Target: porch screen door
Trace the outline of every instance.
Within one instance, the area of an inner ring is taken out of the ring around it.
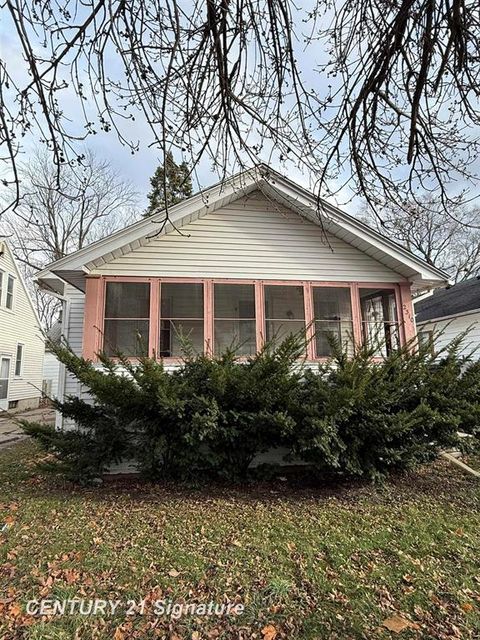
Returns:
[[[0,362],[0,409],[8,409],[8,390],[9,382],[10,362],[11,362],[10,358],[5,357],[1,357]]]

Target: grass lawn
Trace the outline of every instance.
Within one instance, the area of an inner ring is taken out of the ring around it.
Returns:
[[[30,441],[0,452],[0,526],[9,525],[0,536],[0,639],[41,640],[156,638],[182,639],[239,638],[277,639],[350,638],[478,638],[480,626],[480,483],[441,462],[380,487],[362,484],[299,488],[294,481],[277,480],[248,487],[211,487],[207,489],[111,482],[95,489],[77,488],[37,472],[34,462],[42,456]],[[27,600],[72,598],[121,601],[114,613],[35,616],[26,614]],[[242,603],[244,614],[219,617],[187,614],[178,619],[155,615],[154,606],[157,599],[179,603]],[[134,612],[129,599],[138,603],[144,598],[143,611]],[[387,620],[386,625],[404,627],[398,634],[381,625]]]

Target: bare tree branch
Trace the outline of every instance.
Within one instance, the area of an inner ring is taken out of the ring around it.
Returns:
[[[140,142],[129,137],[130,125],[138,117],[148,125],[150,139],[142,143],[158,149],[165,159],[168,152],[183,156],[195,177],[200,162],[207,159],[222,179],[234,170],[261,161],[298,165],[315,178],[319,195],[347,189],[351,196],[362,194],[372,208],[394,201],[407,210],[410,202],[423,207],[419,193],[434,193],[446,213],[478,180],[475,163],[479,154],[480,96],[480,14],[477,0],[342,0],[338,3],[316,0],[305,9],[288,0],[73,0],[67,3],[6,0],[1,7],[11,24],[25,67],[19,70],[8,58],[0,62],[1,143],[5,151],[6,183],[19,184],[17,164],[24,137],[34,135],[44,143],[58,169],[84,163],[78,146],[90,135],[113,132],[135,154]],[[12,203],[18,205],[24,187],[13,193]]]

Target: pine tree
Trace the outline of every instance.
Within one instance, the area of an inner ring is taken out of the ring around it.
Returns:
[[[171,152],[167,152],[164,164],[158,166],[154,174],[150,180],[151,186],[151,190],[148,195],[149,205],[143,217],[149,216],[158,211],[162,210],[167,206],[172,206],[191,196],[193,191],[191,179],[189,175],[190,170],[188,166],[184,161],[180,164],[176,163]]]

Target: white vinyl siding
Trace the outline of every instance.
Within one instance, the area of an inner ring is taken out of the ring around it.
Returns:
[[[50,397],[55,398],[58,394],[58,383],[60,368],[60,363],[53,352],[46,351],[44,356],[43,373],[43,389]]]
[[[8,244],[4,243],[4,253],[0,257],[0,270],[3,274],[3,301],[0,307],[0,354],[7,355],[11,361],[8,400],[12,402],[41,397],[44,344],[44,338],[23,282],[14,262]],[[17,351],[17,346],[20,342],[23,346],[23,356],[20,376],[15,375]],[[13,308],[8,310],[6,303],[9,275],[13,282]]]
[[[67,343],[77,355],[82,355],[83,347],[84,300],[86,295],[71,285],[66,285],[65,289],[66,307],[64,313],[63,329],[62,333]],[[64,399],[70,395],[87,399],[89,397],[87,391],[83,389],[78,380],[66,371],[64,365],[60,364],[57,393],[60,400]],[[57,414],[56,427],[72,428],[74,423],[70,420],[64,420],[60,414]]]
[[[107,275],[162,276],[296,280],[397,282],[405,279],[379,262],[290,210],[266,199],[264,195],[257,191],[183,226],[180,232],[172,231],[165,235],[151,238],[131,252],[115,257],[91,271]]]
[[[461,355],[466,356],[470,355],[473,349],[477,348],[477,352],[473,355],[474,359],[480,359],[480,311],[476,313],[472,313],[452,318],[430,322],[417,323],[417,332],[434,331],[434,345],[436,350],[443,348],[447,345],[460,334],[471,327],[471,330],[465,340],[461,351]],[[441,335],[437,334],[441,331]]]

